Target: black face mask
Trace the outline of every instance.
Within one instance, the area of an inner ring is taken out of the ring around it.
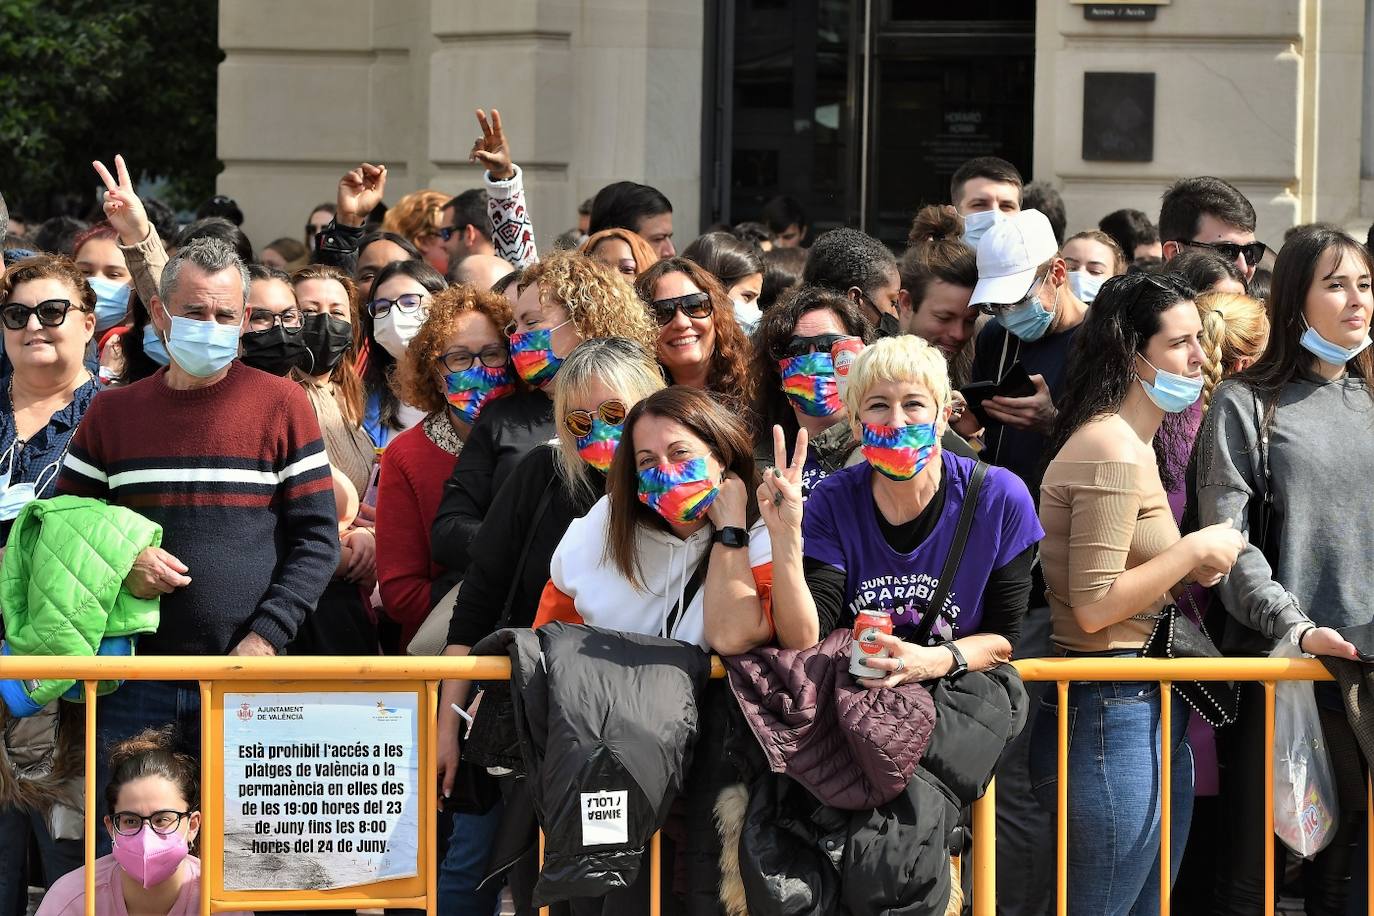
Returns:
[[[882,313],[878,319],[877,336],[881,338],[896,337],[901,335],[902,332],[898,318],[890,313]]]
[[[298,368],[307,373],[311,372],[311,355],[302,338],[304,332],[299,330],[295,333],[287,333],[283,327],[278,325],[267,330],[243,334],[240,340],[243,349],[242,362],[251,367],[279,376],[286,376],[292,368]]]
[[[352,327],[348,322],[325,313],[317,313],[304,315],[304,326],[298,336],[304,346],[313,358],[312,375],[323,375],[334,370],[352,346]]]

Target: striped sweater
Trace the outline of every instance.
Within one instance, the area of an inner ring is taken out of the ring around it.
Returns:
[[[98,498],[136,511],[163,526],[163,547],[187,565],[192,583],[162,598],[159,631],[140,640],[141,654],[225,655],[253,631],[279,650],[288,643],[317,602],[338,563],[339,543],[329,467],[315,414],[299,385],[234,362],[223,380],[203,388],[177,391],[164,384],[165,369],[131,386],[102,391],[94,399],[74,437],[58,483],[59,492]]]

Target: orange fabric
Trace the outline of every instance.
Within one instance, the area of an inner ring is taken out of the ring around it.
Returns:
[[[752,567],[752,571],[760,604],[772,634],[776,637],[776,630],[773,620],[771,606],[773,575],[772,561]]]
[[[537,628],[554,621],[562,621],[573,624],[585,623],[576,610],[573,598],[559,590],[550,579],[543,590],[533,626]]]

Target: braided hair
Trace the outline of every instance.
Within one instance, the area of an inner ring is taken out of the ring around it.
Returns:
[[[1269,334],[1269,320],[1263,303],[1248,296],[1234,293],[1214,292],[1198,296],[1197,303],[1203,327],[1202,340],[1204,386],[1202,396],[1202,410],[1205,415],[1216,387],[1227,375],[1235,373],[1237,362],[1252,363],[1262,353]]]

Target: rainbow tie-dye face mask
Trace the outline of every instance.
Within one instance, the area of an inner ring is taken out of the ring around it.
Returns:
[[[818,352],[794,356],[780,361],[779,366],[783,390],[793,405],[806,416],[825,417],[834,415],[842,409],[843,404],[838,393],[833,358],[830,353]]]
[[[576,441],[578,454],[589,466],[603,473],[608,472],[623,432],[623,422],[619,424],[611,424],[597,417],[592,420],[592,428],[587,436],[577,436]]]
[[[656,511],[667,521],[673,524],[684,525],[694,522],[703,516],[720,491],[718,483],[711,480],[704,457],[696,457],[682,462],[668,463],[639,470],[639,500]]]
[[[509,348],[512,361],[520,377],[532,386],[539,386],[554,378],[564,359],[556,356],[552,348],[551,335],[558,327],[550,329],[542,328],[512,334],[509,339]]]
[[[445,374],[447,391],[446,396],[450,408],[459,419],[470,424],[476,421],[484,405],[491,400],[510,394],[514,391],[514,382],[508,366],[494,367],[485,366],[478,360],[474,360],[474,364],[465,371]]]
[[[862,423],[862,452],[867,461],[878,471],[888,478],[899,481],[909,480],[918,474],[930,461],[936,442],[935,424],[931,423],[894,427]]]

